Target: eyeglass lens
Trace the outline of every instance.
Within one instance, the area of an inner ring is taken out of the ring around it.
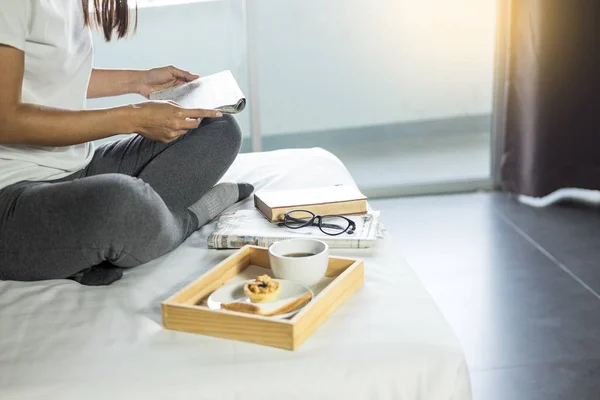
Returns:
[[[338,216],[323,216],[321,220],[321,230],[326,233],[331,235],[335,235],[340,234],[344,232],[348,229],[349,224],[348,220],[345,219]]]
[[[313,220],[314,216],[312,213],[305,211],[292,211],[286,214],[285,223],[289,228],[296,228],[305,226],[309,224]]]

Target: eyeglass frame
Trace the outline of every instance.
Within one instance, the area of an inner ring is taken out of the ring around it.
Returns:
[[[311,226],[318,226],[321,231],[326,234],[332,236],[338,236],[344,233],[353,234],[356,229],[356,223],[350,219],[342,215],[329,214],[325,215],[317,215],[310,211],[301,209],[299,210],[290,210],[284,214],[284,221],[279,223],[279,226],[283,225],[291,229],[298,229]],[[339,233],[329,233],[323,230],[322,226],[339,228],[341,230],[343,227],[333,224],[327,224],[323,225],[323,219],[329,217],[342,218],[348,222],[348,226]],[[304,219],[300,219],[289,216],[289,214],[296,212],[304,212],[313,216],[311,218],[305,221]],[[304,224],[294,227],[287,225],[286,220],[287,219],[298,222],[305,222]],[[314,224],[316,220],[319,224]]]

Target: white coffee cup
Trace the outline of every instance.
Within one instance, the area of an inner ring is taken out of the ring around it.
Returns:
[[[319,240],[311,239],[289,239],[277,242],[270,246],[269,251],[270,264],[275,278],[288,280],[300,283],[309,286],[317,284],[325,275],[329,261],[329,248],[327,244]],[[309,256],[297,256],[300,254],[312,254]]]

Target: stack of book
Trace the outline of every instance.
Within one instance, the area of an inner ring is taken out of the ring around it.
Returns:
[[[259,191],[254,196],[255,210],[243,210],[221,216],[215,229],[208,238],[208,247],[215,249],[237,249],[249,244],[266,247],[280,240],[292,238],[312,238],[324,241],[332,248],[370,248],[380,235],[380,213],[370,209],[366,197],[354,186],[333,186],[320,188],[282,191]],[[357,226],[353,234],[344,233],[336,236],[327,235],[316,226],[308,226],[297,229],[291,229],[281,224],[287,211],[306,210],[318,215],[343,215],[353,221]]]

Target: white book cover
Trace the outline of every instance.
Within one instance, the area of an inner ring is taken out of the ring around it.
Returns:
[[[295,206],[332,203],[362,200],[367,200],[366,196],[360,192],[359,188],[352,186],[340,186],[333,186],[309,188],[290,190],[260,190],[255,195],[269,207],[273,208]]]

